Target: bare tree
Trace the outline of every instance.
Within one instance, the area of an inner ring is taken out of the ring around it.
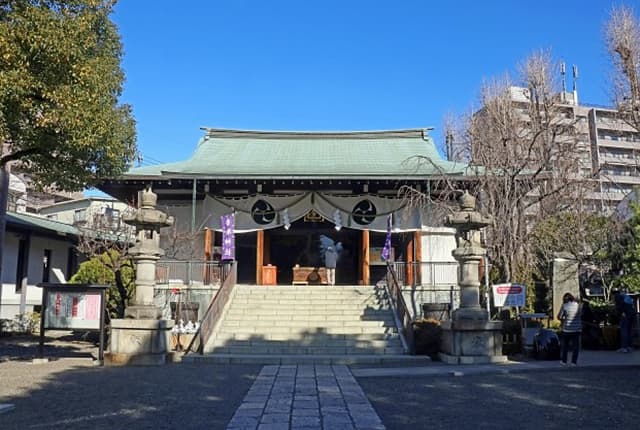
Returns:
[[[432,183],[429,193],[408,192],[409,197],[424,204],[449,206],[454,192],[466,188],[477,194],[481,211],[492,215],[494,222],[488,229],[488,250],[493,267],[497,269],[501,281],[528,281],[536,266],[530,240],[535,224],[553,214],[583,210],[596,182],[591,179],[591,164],[588,139],[581,139],[577,131],[574,110],[566,100],[552,74],[560,68],[552,62],[549,52],[538,52],[526,59],[521,66],[517,83],[509,75],[483,83],[480,95],[480,108],[461,118],[457,129],[447,130],[447,135],[454,135],[454,141],[449,143],[452,153],[468,162],[467,173],[463,178],[442,176]]]
[[[106,282],[113,280],[115,291],[110,291],[108,299],[111,314],[119,318],[123,318],[125,309],[134,293],[135,275],[133,262],[127,252],[135,243],[135,228],[122,222],[122,216],[115,217],[99,213],[90,214],[88,225],[79,228],[81,233],[77,247],[78,252],[88,258],[99,261],[99,265],[109,273],[108,278],[100,282]],[[87,274],[81,274],[82,281],[86,281],[83,276],[92,276],[93,271],[89,269]],[[126,211],[133,211],[132,206]]]
[[[547,52],[539,52],[530,56],[520,67],[520,86],[515,86],[508,76],[484,85],[481,95],[481,109],[469,118],[464,143],[469,145],[478,182],[483,208],[494,217],[494,225],[489,229],[490,245],[489,249],[493,262],[500,270],[501,278],[506,281],[525,281],[531,272],[534,257],[529,243],[533,225],[549,216],[562,212],[584,211],[587,199],[595,184],[589,175],[582,173],[589,170],[588,142],[578,139],[573,107],[565,103],[558,84],[553,78],[553,72],[559,69]]]
[[[614,71],[612,81],[614,102],[622,119],[636,129],[640,130],[640,22],[632,9],[626,6],[618,6],[613,8],[605,28],[605,35],[607,47],[614,67]]]

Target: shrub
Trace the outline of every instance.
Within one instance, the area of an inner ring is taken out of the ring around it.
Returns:
[[[432,319],[419,319],[412,322],[414,337],[416,354],[421,355],[429,355],[433,360],[438,359],[438,354],[440,351],[440,347],[442,332],[439,321]]]
[[[107,311],[111,318],[123,318],[125,309],[129,301],[135,295],[134,272],[132,264],[127,256],[121,256],[116,250],[111,250],[82,263],[76,273],[70,278],[70,283],[95,284],[107,284],[111,287],[106,291]]]

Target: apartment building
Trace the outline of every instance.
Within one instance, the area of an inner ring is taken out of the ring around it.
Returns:
[[[593,192],[588,193],[586,205],[589,209],[607,214],[612,213],[621,201],[640,184],[640,133],[621,119],[615,108],[588,104],[579,104],[577,90],[575,90],[559,94],[558,112],[573,126],[573,132],[561,138],[576,140],[579,164],[575,168],[575,173],[586,180],[595,180]],[[515,105],[529,103],[529,94],[526,88],[510,87],[510,96]]]
[[[40,209],[39,215],[50,220],[72,225],[80,228],[93,229],[99,229],[118,230],[122,225],[122,215],[129,209],[128,205],[112,198],[94,197],[85,198],[61,202],[44,207]]]

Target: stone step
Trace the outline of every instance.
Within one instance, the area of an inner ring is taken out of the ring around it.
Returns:
[[[307,333],[302,333],[297,335],[292,333],[269,333],[265,334],[258,339],[254,333],[219,332],[213,335],[212,342],[218,343],[220,342],[241,341],[266,341],[289,342],[294,344],[302,342],[316,343],[319,342],[355,341],[374,342],[378,341],[395,342],[400,340],[398,332],[380,333],[338,334],[331,335],[323,333],[314,333],[311,335]]]
[[[298,328],[302,329],[317,328],[353,327],[366,328],[391,328],[396,327],[395,322],[391,320],[387,321],[363,321],[355,319],[351,320],[347,319],[340,319],[320,321],[312,320],[298,320],[294,321],[285,319],[272,318],[270,319],[252,319],[254,323],[259,322],[258,326],[264,327],[268,330],[275,327],[289,327],[293,329]],[[248,324],[245,319],[225,319],[221,327],[222,329],[248,326],[254,324]]]
[[[294,326],[328,327],[343,324],[356,325],[358,324],[385,327],[391,327],[395,325],[395,321],[392,317],[371,319],[364,319],[357,315],[348,316],[344,315],[317,315],[313,316],[301,315],[258,315],[250,318],[234,315],[226,317],[224,323],[235,326],[244,325],[250,325],[249,321],[253,321],[260,325],[267,325],[272,323],[287,324]]]
[[[327,346],[266,346],[262,347],[246,346],[215,346],[207,353],[232,354],[261,355],[266,354],[293,355],[359,355],[382,354],[400,355],[404,352],[402,347],[361,348],[351,347]]]
[[[274,365],[313,364],[333,364],[356,365],[397,365],[401,366],[414,365],[412,366],[429,364],[431,360],[428,356],[398,355],[384,355],[380,354],[364,355],[272,355],[269,354],[261,355],[225,354],[206,354],[202,355],[194,354],[189,354],[182,358],[183,362],[209,363],[216,364],[241,364]]]
[[[355,317],[362,320],[376,320],[389,318],[392,314],[390,310],[380,310],[370,311],[361,309],[347,310],[312,310],[308,311],[304,310],[275,308],[262,310],[254,310],[233,308],[226,313],[226,318],[236,319],[259,318],[277,316],[294,320],[309,319],[322,319],[326,320],[329,316],[333,319],[343,319]]]
[[[377,327],[362,327],[358,326],[352,327],[347,326],[341,327],[289,327],[285,326],[281,327],[250,327],[245,326],[233,327],[228,327],[222,326],[218,334],[231,333],[246,333],[264,337],[273,334],[289,334],[299,336],[315,336],[319,333],[333,335],[349,335],[373,333],[379,333],[383,330],[394,333],[398,330],[394,327],[383,328]]]
[[[218,360],[222,357],[222,362],[231,356],[235,362],[242,362],[243,355],[250,362],[259,356],[281,357],[268,362],[279,362],[287,357],[305,360],[312,362],[330,362],[335,359],[348,360],[350,356],[367,357],[403,356],[403,344],[397,330],[392,313],[378,297],[373,287],[353,287],[335,288],[302,286],[280,287],[238,286],[219,328],[204,349]]]
[[[402,343],[399,338],[393,340],[377,340],[371,341],[359,340],[333,340],[319,341],[312,339],[303,339],[296,341],[289,340],[279,341],[259,339],[240,340],[230,339],[226,340],[217,338],[212,347],[246,347],[259,349],[280,348],[344,348],[366,349],[370,348],[375,350],[387,348],[402,348]]]
[[[350,300],[320,301],[308,300],[284,299],[260,300],[253,301],[241,300],[234,298],[234,305],[245,307],[250,309],[255,308],[267,309],[282,306],[290,306],[299,309],[353,309],[370,307],[374,309],[384,309],[384,306],[380,304],[367,302],[363,303]]]

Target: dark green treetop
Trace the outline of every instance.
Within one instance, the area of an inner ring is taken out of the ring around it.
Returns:
[[[11,161],[18,161],[21,170],[29,174],[36,185],[45,186],[53,184],[60,190],[78,190],[103,178],[117,176],[129,166],[135,154],[135,126],[130,106],[119,103],[124,77],[121,67],[122,47],[117,29],[110,17],[115,1],[108,0],[0,0],[0,142],[8,144],[8,149],[1,153],[0,167]]]

